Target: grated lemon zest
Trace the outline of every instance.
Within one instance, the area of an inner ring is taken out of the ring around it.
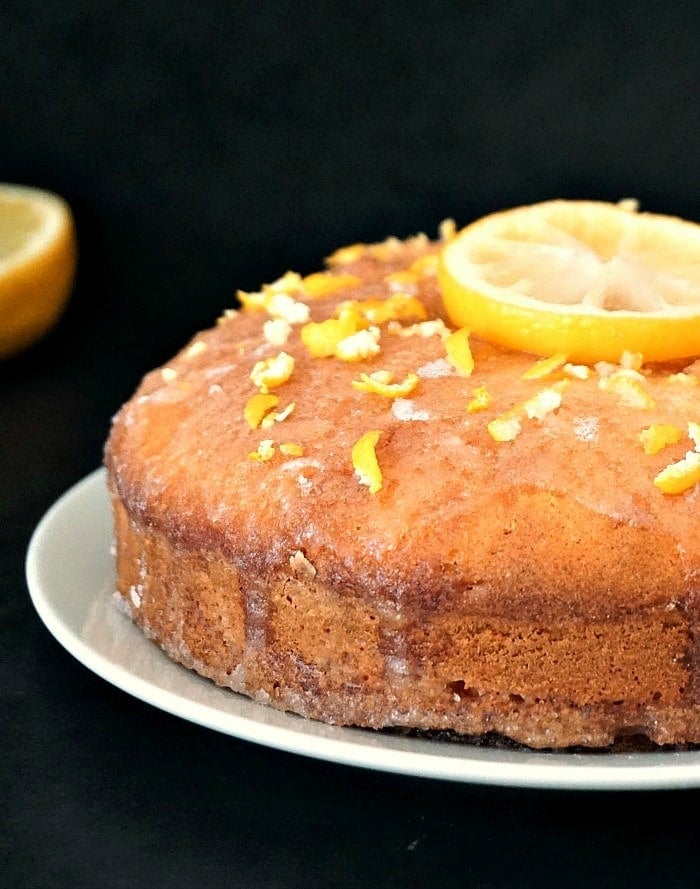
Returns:
[[[266,311],[267,295],[261,291],[257,292],[247,292],[242,290],[238,290],[236,295],[244,310],[249,311]],[[223,317],[229,317],[226,312]]]
[[[487,429],[493,440],[497,442],[508,442],[514,440],[519,435],[522,430],[522,425],[519,417],[511,412],[506,413],[488,422]]]
[[[341,340],[337,345],[335,351],[336,357],[347,362],[361,361],[379,354],[381,350],[379,343],[380,331],[378,327],[371,327],[366,330],[360,330]]]
[[[274,356],[257,362],[251,371],[250,378],[254,385],[258,387],[262,393],[266,393],[271,389],[283,384],[291,377],[295,366],[294,358],[286,352],[281,352]]]
[[[335,355],[338,344],[357,330],[356,325],[350,317],[346,316],[341,318],[333,318],[320,322],[310,322],[299,329],[302,342],[313,357],[320,358],[330,357]]]
[[[357,260],[363,255],[367,248],[366,243],[357,243],[341,247],[335,250],[330,256],[326,258],[326,262],[331,266],[349,264]]]
[[[263,285],[262,291],[252,292],[237,290],[237,298],[246,311],[264,311],[274,318],[281,318],[292,324],[303,323],[309,319],[309,309],[307,305],[291,296],[292,292],[300,292],[302,279],[298,273],[288,272],[273,283]]]
[[[266,341],[272,345],[278,347],[285,345],[291,333],[292,328],[290,322],[283,318],[271,318],[264,322],[263,327],[263,335]]]
[[[615,372],[601,378],[599,382],[599,388],[617,395],[623,404],[630,407],[648,410],[655,408],[655,403],[649,394],[645,392],[638,379],[629,374],[636,374],[636,370]]]
[[[300,444],[293,442],[280,443],[279,448],[280,452],[285,456],[300,457],[304,455],[304,449]]]
[[[186,359],[191,359],[202,353],[207,350],[207,343],[201,340],[195,340],[187,349],[185,355]]]
[[[360,301],[356,300],[345,300],[338,305],[334,313],[335,318],[341,321],[347,325],[350,332],[355,332],[362,329],[366,329],[370,324],[362,310]]]
[[[375,449],[381,434],[381,430],[372,430],[365,433],[357,440],[352,449],[351,454],[352,464],[360,484],[368,486],[370,493],[375,495],[382,487],[382,475],[376,455]]]
[[[292,292],[296,292],[301,290],[302,283],[302,279],[299,273],[288,270],[285,274],[271,283],[263,285],[263,290],[267,293],[279,293],[288,294]]]
[[[257,450],[250,452],[248,456],[249,460],[257,462],[264,462],[273,458],[275,451],[272,439],[264,439],[259,444]]]
[[[393,382],[395,376],[393,372],[388,370],[378,370],[369,374],[369,378],[373,381],[380,382],[378,383],[388,384]],[[362,376],[366,376],[363,373]]]
[[[384,281],[388,285],[391,290],[402,292],[408,291],[410,293],[414,293],[420,280],[420,273],[408,269],[395,272],[385,276]]]
[[[549,375],[567,362],[568,356],[562,353],[558,353],[549,357],[539,360],[522,375],[521,379],[540,379]]]
[[[638,438],[646,455],[653,455],[659,452],[670,444],[680,441],[683,432],[676,426],[672,424],[654,424],[640,431]]]
[[[469,342],[470,331],[466,328],[462,328],[450,334],[445,341],[445,347],[448,360],[461,376],[470,376],[474,368],[474,361]]]
[[[378,371],[369,375],[362,373],[359,380],[354,380],[350,383],[357,391],[376,394],[388,398],[404,397],[410,394],[415,388],[418,382],[418,376],[413,373],[408,373],[402,382],[392,383],[393,375],[387,371]]]
[[[240,313],[239,309],[230,308],[225,310],[217,319],[217,325],[220,325],[224,323],[237,317]]]
[[[467,405],[466,409],[468,413],[478,412],[486,409],[491,405],[492,397],[486,386],[480,386],[473,391],[471,399]]]
[[[390,236],[382,242],[368,245],[368,250],[371,256],[381,262],[388,262],[395,258],[403,249],[404,243],[395,236]]]
[[[312,299],[316,299],[334,294],[342,290],[360,286],[363,280],[354,275],[323,272],[315,272],[304,277],[301,282],[302,289],[306,296]]]
[[[581,380],[586,380],[590,378],[591,374],[591,370],[587,365],[566,363],[562,369],[565,374],[570,377]]]
[[[562,393],[570,384],[568,380],[562,380],[542,390],[522,403],[515,406],[490,422],[487,427],[490,435],[496,442],[512,441],[522,432],[521,416],[523,415],[530,419],[542,420],[545,416],[557,410],[561,406],[562,398]]]
[[[396,321],[408,318],[418,318],[422,320],[427,319],[427,311],[421,302],[413,295],[403,292],[398,292],[385,299],[367,299],[356,304],[359,310],[370,323],[381,325],[389,321]]]
[[[244,418],[252,430],[258,428],[267,414],[276,407],[279,402],[279,398],[275,395],[264,393],[257,393],[247,400],[244,409]]]
[[[684,458],[669,465],[655,476],[654,483],[663,493],[673,495],[682,493],[700,482],[700,452],[695,450],[687,452]]]
[[[304,323],[309,317],[309,309],[306,304],[295,299],[289,293],[272,290],[265,290],[258,292],[247,292],[238,290],[237,297],[246,311],[264,311],[274,318],[281,318],[292,324]]]
[[[265,309],[271,317],[285,320],[290,324],[302,324],[308,321],[310,317],[310,311],[308,305],[293,298],[289,293],[281,292],[270,292],[267,296]]]
[[[416,323],[405,327],[395,321],[390,321],[386,329],[390,334],[402,337],[408,337],[417,336],[421,338],[428,338],[437,335],[444,341],[450,336],[452,331],[446,326],[442,319],[436,319]]]
[[[263,418],[260,424],[262,428],[266,429],[272,427],[275,423],[282,422],[292,413],[295,408],[295,402],[291,402],[286,408],[279,412],[270,412]]]
[[[545,388],[528,399],[522,404],[522,409],[529,419],[543,419],[546,415],[555,411],[561,406],[562,398],[562,393],[569,381],[563,380],[551,387]]]
[[[435,254],[429,254],[418,258],[412,262],[408,269],[409,272],[420,274],[422,276],[434,276],[437,274],[438,262],[438,256]]]

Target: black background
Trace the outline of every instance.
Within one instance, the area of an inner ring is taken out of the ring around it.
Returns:
[[[0,179],[50,188],[68,198],[76,216],[81,251],[77,284],[64,319],[40,345],[0,367],[0,886],[239,886],[243,887],[412,886],[536,887],[697,886],[697,832],[692,819],[697,790],[617,793],[510,790],[444,783],[351,769],[256,747],[177,720],[128,697],[91,674],[55,643],[32,609],[22,574],[27,542],[38,519],[60,493],[98,465],[110,418],[147,369],[167,359],[196,329],[211,324],[240,287],[252,289],[290,269],[307,273],[339,244],[435,231],[441,219],[452,216],[461,225],[490,210],[553,197],[638,198],[645,209],[700,219],[700,49],[700,8],[692,3],[417,3],[31,2],[5,2],[0,13]]]

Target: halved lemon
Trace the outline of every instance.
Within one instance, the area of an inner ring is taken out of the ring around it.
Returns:
[[[615,203],[555,200],[491,214],[464,228],[441,251],[438,270],[445,309],[454,324],[508,348],[545,356],[560,352],[575,362],[618,361],[623,351],[640,352],[646,361],[663,361],[700,356],[700,225],[674,217],[637,212],[635,201]]]
[[[0,183],[0,358],[4,358],[23,350],[43,336],[58,318],[70,293],[76,269],[76,236],[72,212],[65,201],[53,193],[38,189]]]

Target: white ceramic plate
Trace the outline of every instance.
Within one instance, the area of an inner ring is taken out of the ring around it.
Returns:
[[[92,671],[126,692],[165,711],[232,736],[279,749],[335,762],[417,776],[496,785],[578,789],[650,789],[700,786],[700,752],[600,753],[556,753],[479,747],[445,741],[402,737],[368,730],[330,726],[273,710],[215,685],[171,661],[113,605],[114,570],[111,552],[112,528],[103,469],[97,470],[82,480],[57,501],[36,527],[27,554],[27,579],[32,600],[41,619],[60,644]]]

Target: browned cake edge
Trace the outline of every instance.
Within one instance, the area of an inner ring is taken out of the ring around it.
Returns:
[[[447,612],[426,623],[424,614],[399,613],[344,590],[341,595],[318,581],[314,567],[299,550],[290,554],[287,568],[264,580],[240,573],[231,559],[215,551],[191,549],[133,518],[112,488],[112,501],[116,526],[118,591],[136,624],[174,660],[223,686],[275,707],[329,723],[374,728],[405,727],[478,736],[494,733],[534,748],[605,747],[627,736],[641,736],[661,745],[700,742],[700,705],[695,702],[693,627],[684,611],[658,607],[597,621],[558,617],[538,622]]]

